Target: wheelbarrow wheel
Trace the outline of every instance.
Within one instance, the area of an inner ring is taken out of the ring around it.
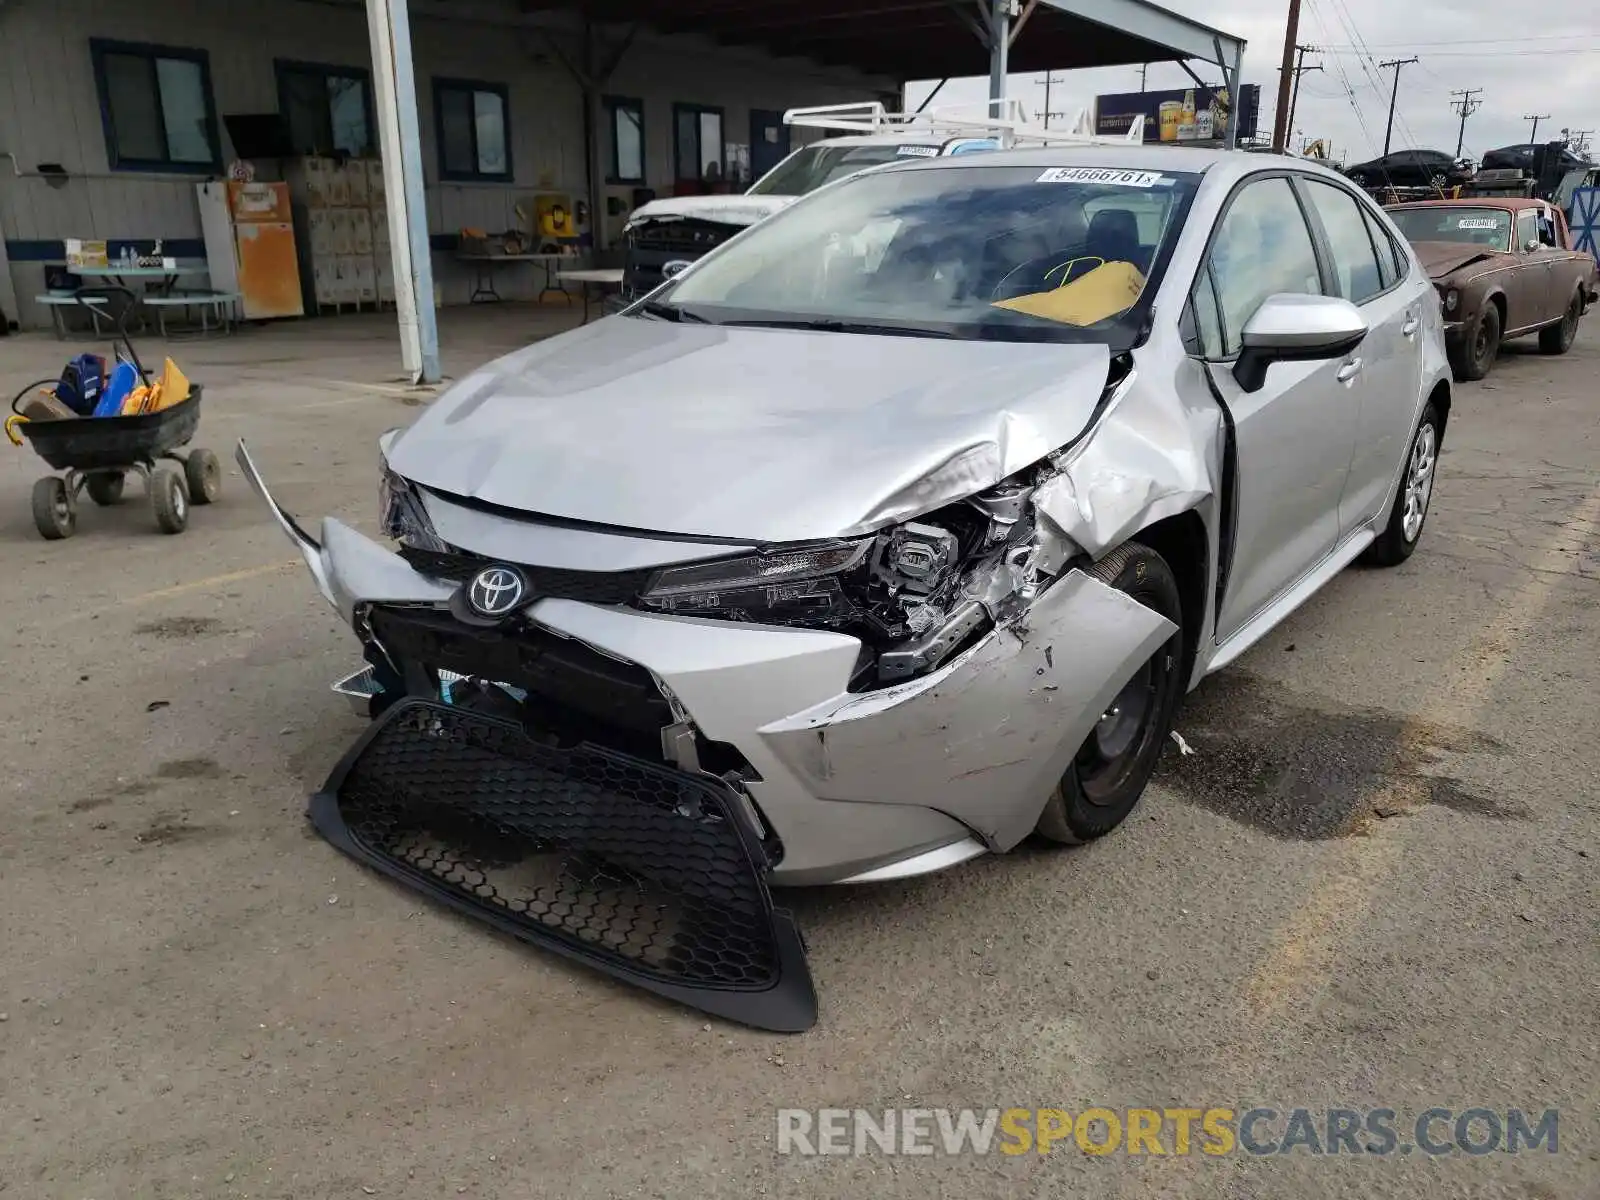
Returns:
[[[110,507],[121,503],[124,491],[125,477],[121,472],[91,475],[86,482],[86,489],[93,502],[102,507]]]
[[[32,513],[38,531],[46,540],[61,540],[74,535],[76,523],[76,509],[73,496],[62,479],[56,476],[46,476],[36,481],[32,493]]]
[[[204,505],[212,503],[220,496],[221,478],[221,467],[218,457],[209,449],[195,449],[189,453],[184,465],[190,501],[195,505]]]
[[[189,509],[189,499],[184,476],[172,468],[163,466],[155,468],[150,477],[150,500],[158,528],[165,534],[175,534],[183,532],[187,525]]]

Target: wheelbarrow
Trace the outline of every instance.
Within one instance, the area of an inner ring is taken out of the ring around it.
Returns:
[[[221,493],[221,465],[213,451],[188,447],[199,425],[202,386],[191,383],[188,396],[180,402],[153,412],[115,416],[24,419],[8,422],[51,468],[64,474],[41,477],[33,486],[31,508],[37,531],[48,540],[64,539],[75,534],[79,498],[85,491],[99,507],[121,504],[128,474],[142,477],[156,523],[162,533],[177,534],[186,529],[191,505],[211,504]],[[120,316],[117,333],[142,381],[150,379],[126,334],[126,319],[137,303],[129,303]],[[12,401],[12,410],[22,416],[18,405],[32,390],[55,381],[43,380],[27,385]]]

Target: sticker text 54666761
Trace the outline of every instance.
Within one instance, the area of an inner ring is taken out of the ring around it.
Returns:
[[[1126,187],[1151,188],[1162,182],[1161,172],[1080,167],[1057,167],[1047,169],[1039,176],[1037,182],[1046,183],[1086,183]]]

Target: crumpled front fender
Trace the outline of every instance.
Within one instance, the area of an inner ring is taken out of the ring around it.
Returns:
[[[277,524],[302,556],[319,592],[348,624],[353,624],[355,605],[366,602],[440,603],[448,600],[455,588],[420,575],[405,560],[337,519],[325,516],[320,527],[321,541],[311,536],[272,496],[241,439],[234,455],[248,483],[263,501]]]
[[[1003,624],[945,666],[926,676],[874,692],[839,697],[761,728],[766,746],[819,797],[846,801],[925,805],[962,821],[995,850],[1009,849],[1031,831],[1047,797],[1105,708],[1135,672],[1177,629],[1170,620],[1089,575],[1075,569],[1041,594],[1017,621]]]

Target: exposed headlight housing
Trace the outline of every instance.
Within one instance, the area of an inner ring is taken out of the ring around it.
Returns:
[[[380,451],[379,506],[380,529],[384,535],[407,546],[438,552],[448,551],[449,547],[434,531],[430,517],[414,484],[390,469],[386,456]],[[379,444],[387,447],[387,440]]]
[[[1443,290],[1442,297],[1442,303],[1443,311],[1447,314],[1453,314],[1460,306],[1460,294],[1458,290],[1453,288]]]

